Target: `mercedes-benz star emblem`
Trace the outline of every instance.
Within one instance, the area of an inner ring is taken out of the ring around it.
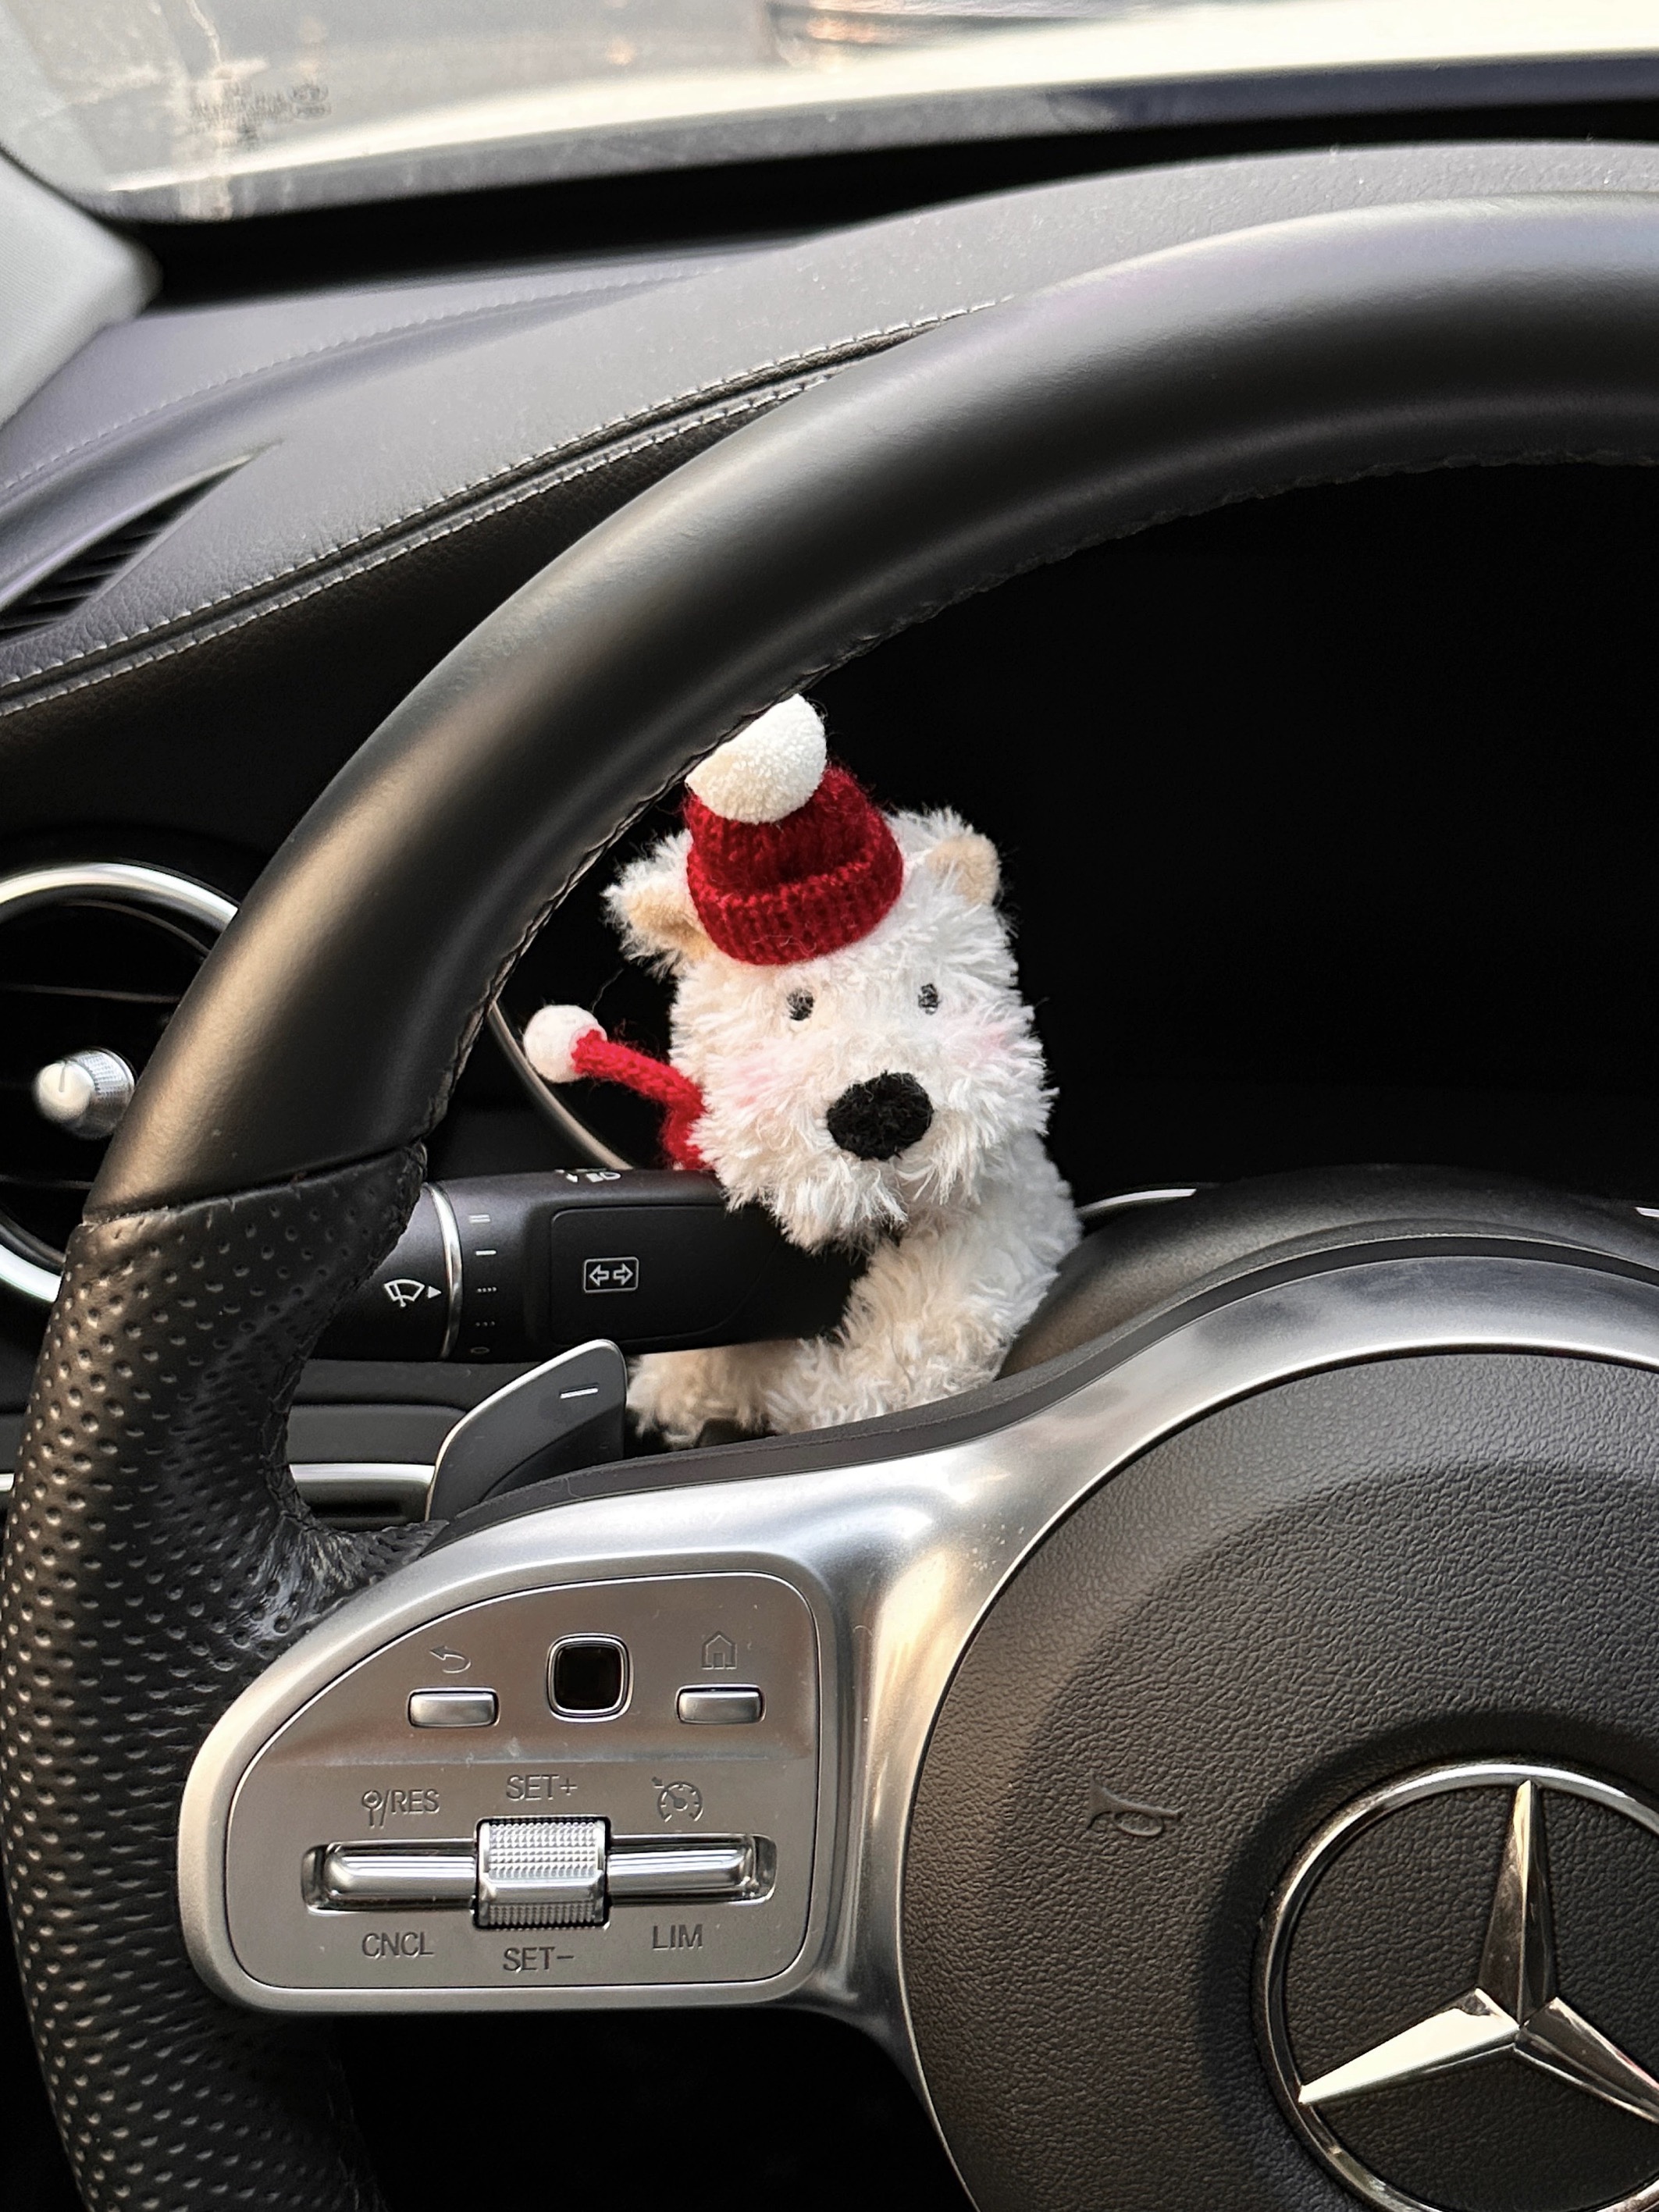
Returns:
[[[1377,2093],[1483,2063],[1520,2063],[1654,2127],[1649,2175],[1636,2189],[1601,2201],[1601,2212],[1643,2212],[1659,2204],[1659,2078],[1576,2007],[1560,1984],[1544,1803],[1553,1792],[1606,1807],[1659,1838],[1659,1811],[1618,1786],[1572,1770],[1521,1761],[1484,1761],[1431,1769],[1365,1796],[1328,1824],[1307,1845],[1286,1876],[1271,1908],[1262,1955],[1261,1997],[1264,2045],[1280,2101],[1309,2144],[1363,2199],[1394,2212],[1443,2212],[1443,2208],[1373,2172],[1341,2135],[1343,2110]],[[1304,1909],[1334,1861],[1382,1820],[1431,1797],[1500,1788],[1509,1791],[1508,1817],[1474,1982],[1417,2020],[1305,2080],[1298,2069],[1288,2016],[1285,1979],[1292,1941]]]

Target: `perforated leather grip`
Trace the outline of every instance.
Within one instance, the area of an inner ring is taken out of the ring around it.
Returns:
[[[239,2012],[208,1994],[185,1959],[176,1899],[177,1809],[190,1762],[215,1719],[276,1655],[336,1603],[425,1541],[424,1528],[366,1537],[325,1529],[301,1502],[283,1460],[286,1413],[306,1351],[330,1310],[395,1237],[418,1188],[419,1154],[404,1153],[237,1199],[87,1223],[76,1231],[39,1368],[7,1533],[0,1626],[6,1660],[0,1730],[6,1869],[22,1977],[52,2103],[88,2206],[175,2212],[183,2205],[234,2203],[270,2212],[352,2212],[374,2202],[328,2051],[318,2034]]]

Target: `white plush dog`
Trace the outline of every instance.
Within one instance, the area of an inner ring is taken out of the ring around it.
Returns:
[[[628,869],[606,896],[630,951],[676,979],[668,1066],[608,1042],[594,1018],[574,1007],[544,1007],[526,1031],[528,1056],[550,1081],[596,1074],[629,1083],[666,1105],[665,1147],[681,1164],[710,1169],[735,1203],[761,1202],[798,1245],[854,1247],[869,1257],[833,1336],[646,1356],[637,1363],[629,1396],[637,1418],[674,1445],[691,1444],[711,1421],[782,1433],[848,1421],[942,1398],[990,1378],[1079,1232],[1068,1192],[1041,1144],[1049,1099],[1029,1011],[1019,996],[1006,929],[994,906],[1000,872],[994,848],[949,812],[882,816],[844,770],[827,764],[820,720],[797,698],[772,711],[712,755],[688,781],[687,829]]]

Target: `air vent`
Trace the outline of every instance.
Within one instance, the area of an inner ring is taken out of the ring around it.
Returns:
[[[105,1143],[74,1135],[44,1119],[33,1101],[33,1078],[47,1064],[94,1048],[118,1054],[135,1073],[141,1071],[234,906],[215,891],[168,872],[131,864],[103,862],[44,869],[0,880],[0,1279],[30,1296],[49,1296],[64,1248],[102,1158]]]
[[[157,540],[181,514],[234,471],[225,468],[171,494],[83,544],[0,610],[0,639],[16,635],[59,622],[84,604]]]

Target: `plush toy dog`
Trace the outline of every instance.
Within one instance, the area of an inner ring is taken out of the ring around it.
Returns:
[[[710,756],[688,779],[684,830],[627,869],[606,896],[629,951],[675,979],[668,1064],[609,1041],[593,1016],[573,1006],[543,1007],[525,1033],[527,1056],[550,1082],[592,1075],[625,1083],[665,1106],[664,1148],[676,1164],[712,1170],[735,1203],[759,1201],[801,1247],[857,1247],[869,1255],[839,1330],[830,1337],[646,1356],[637,1363],[629,1398],[637,1419],[676,1446],[693,1443],[709,1422],[781,1433],[847,1421],[941,1398],[990,1378],[1079,1232],[1068,1192],[1041,1144],[1049,1098],[1029,1011],[1019,997],[1007,931],[995,908],[1000,865],[993,845],[949,812],[882,814],[846,770],[828,762],[818,714],[799,696],[771,710]]]

